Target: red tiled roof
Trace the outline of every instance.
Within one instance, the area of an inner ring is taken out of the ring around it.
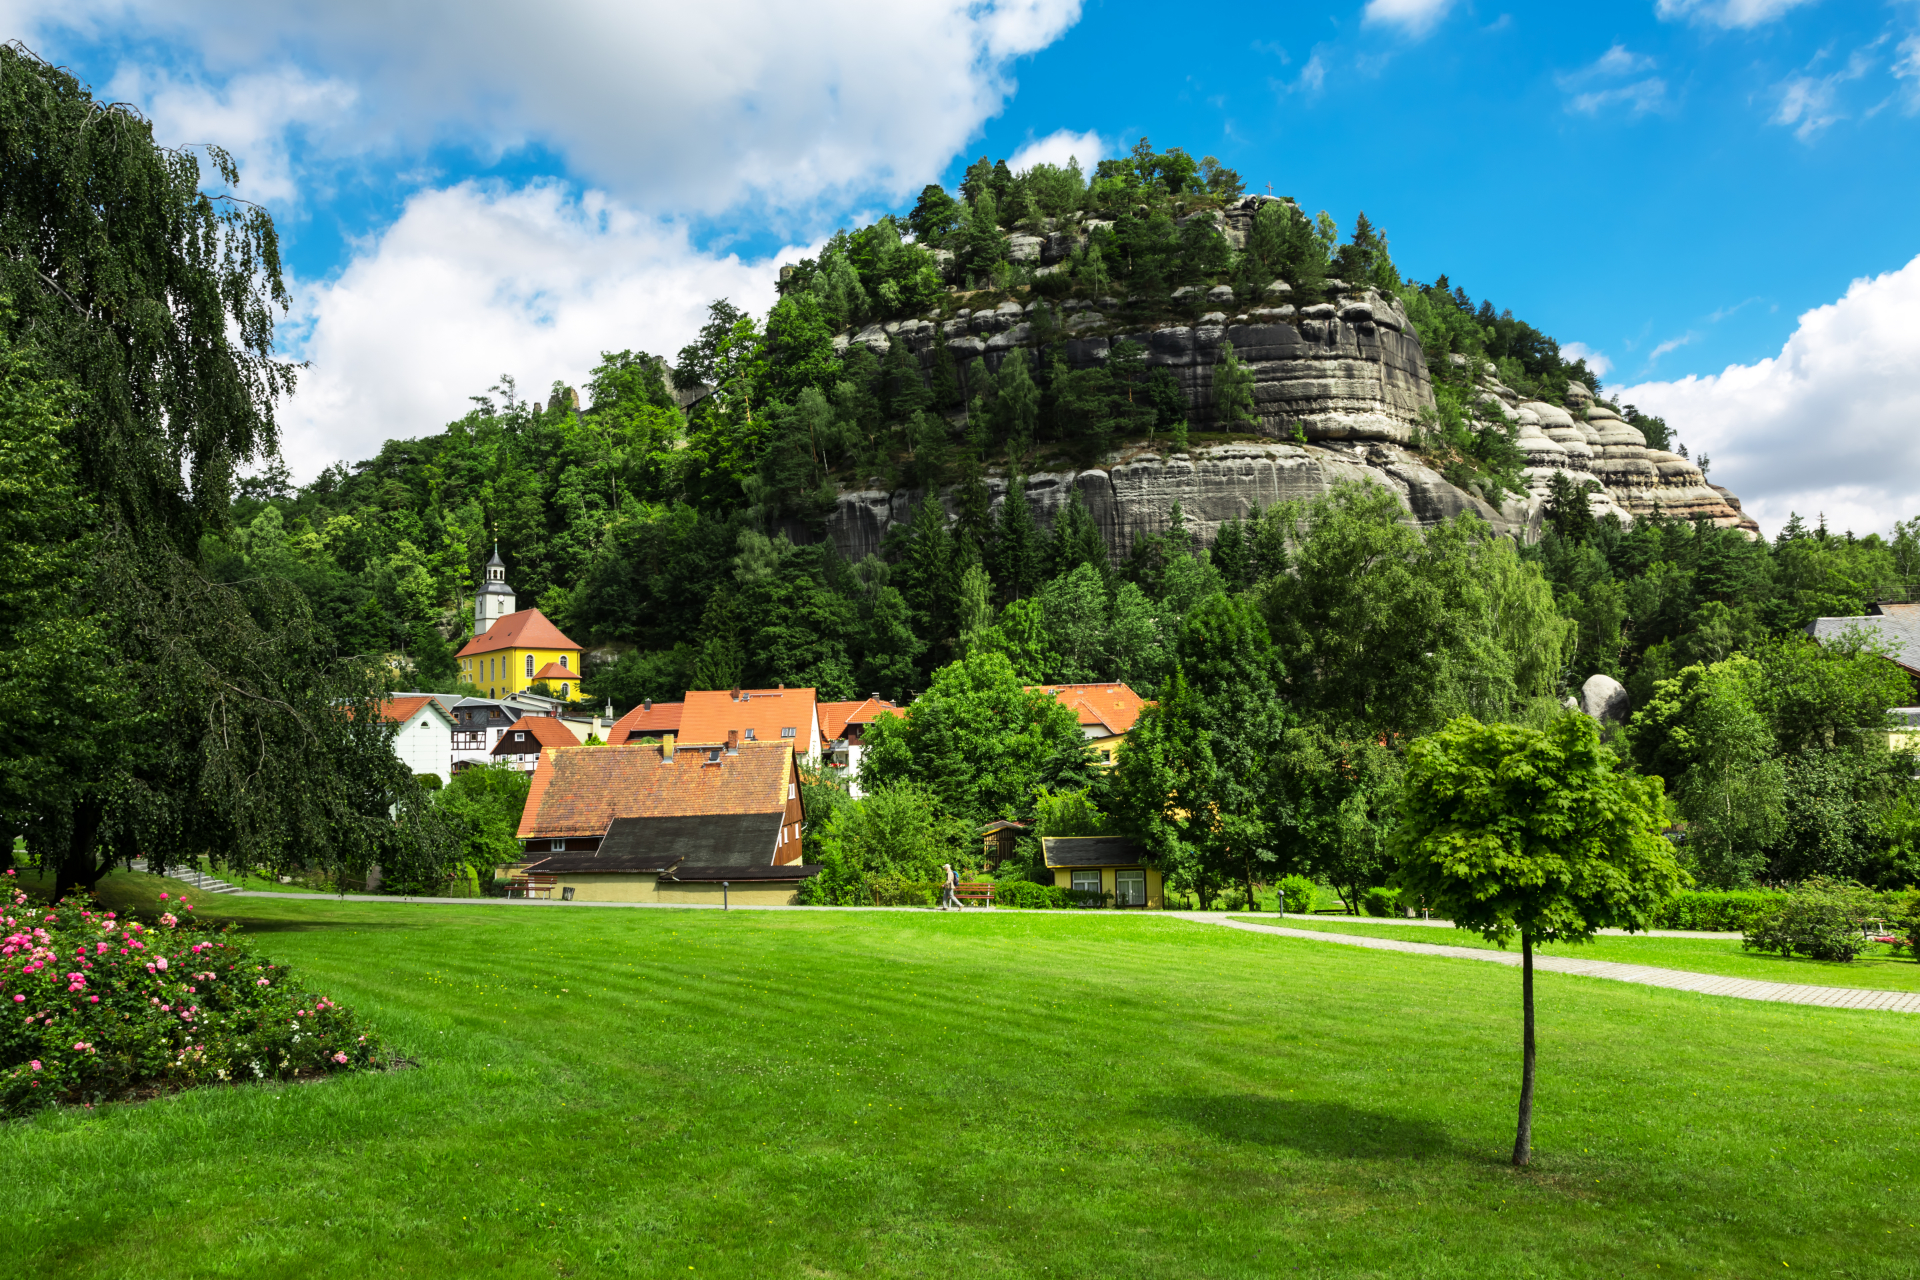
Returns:
[[[572,681],[579,679],[579,672],[570,669],[557,662],[550,662],[536,672],[533,678],[537,680],[557,680]]]
[[[870,698],[855,702],[824,702],[818,704],[822,739],[830,742],[842,737],[848,724],[865,725],[884,712],[896,712],[900,710],[893,703],[880,699]]]
[[[513,648],[534,649],[561,649],[578,653],[581,647],[568,638],[536,608],[516,612],[500,618],[484,634],[475,636],[455,656],[461,657]]]
[[[1102,726],[1112,735],[1124,734],[1132,728],[1146,702],[1123,683],[1113,683],[1028,686],[1030,691],[1037,690],[1050,693],[1059,701],[1075,711],[1079,722],[1083,727]]]
[[[617,818],[672,817],[785,812],[794,754],[781,743],[744,743],[737,752],[723,753],[718,763],[709,763],[707,750],[677,750],[669,762],[658,747],[638,744],[589,748],[575,746],[545,751],[533,778],[518,834],[521,839],[602,835]]]
[[[548,747],[578,748],[581,742],[568,728],[552,717],[539,715],[528,715],[515,722],[501,737],[490,753],[494,755],[530,755]],[[515,741],[518,733],[525,733],[529,736],[524,740]]]
[[[681,702],[662,702],[636,707],[617,720],[609,729],[606,741],[611,744],[623,744],[635,737],[655,737],[668,732],[679,733],[685,704]]]
[[[814,732],[815,689],[804,689],[742,690],[738,701],[730,691],[688,691],[679,732],[680,741],[687,744],[725,744],[730,731],[738,731],[741,741],[787,742],[809,755],[818,748],[808,740]],[[782,739],[783,729],[794,729],[793,737]]]
[[[425,704],[437,702],[434,698],[427,696],[407,696],[384,700],[380,707],[380,714],[383,719],[403,724],[409,722],[422,708]]]

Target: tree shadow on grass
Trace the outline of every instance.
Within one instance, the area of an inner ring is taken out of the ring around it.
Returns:
[[[1289,1149],[1306,1156],[1363,1159],[1425,1159],[1458,1154],[1448,1130],[1434,1122],[1331,1102],[1238,1094],[1234,1095],[1173,1095],[1147,1099],[1148,1113],[1184,1123],[1223,1140]]]
[[[400,930],[417,930],[423,927],[413,922],[354,920],[338,920],[311,918],[274,918],[223,914],[217,919],[220,924],[232,923],[246,933],[257,934],[327,931],[363,932],[367,933]]]

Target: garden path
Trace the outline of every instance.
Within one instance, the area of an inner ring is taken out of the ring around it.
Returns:
[[[1823,1006],[1920,1013],[1920,993],[1793,984],[1734,978],[1651,966],[1535,954],[1535,969],[1744,999]],[[1222,915],[1178,912],[1171,916],[1201,920],[1231,928],[1286,937],[1421,955],[1434,955],[1519,966],[1523,958],[1516,952],[1486,950],[1263,925]]]

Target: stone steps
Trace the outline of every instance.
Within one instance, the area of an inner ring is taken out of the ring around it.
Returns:
[[[238,894],[243,892],[239,887],[194,869],[182,868],[170,868],[164,873],[169,877],[185,883],[202,892],[213,894]],[[133,859],[132,869],[143,872],[148,869],[146,859]]]

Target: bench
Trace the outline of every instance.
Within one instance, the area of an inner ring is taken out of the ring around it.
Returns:
[[[513,876],[509,882],[507,894],[508,898],[539,899],[550,900],[558,878],[552,875]]]
[[[994,886],[988,882],[960,882],[956,885],[955,893],[962,906],[973,905],[992,906],[992,895]]]

